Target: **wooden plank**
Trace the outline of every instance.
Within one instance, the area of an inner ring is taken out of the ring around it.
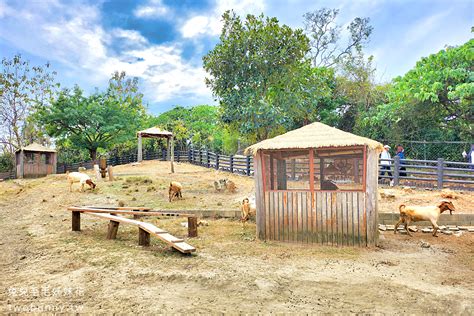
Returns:
[[[266,215],[267,217],[267,206],[268,206],[266,197],[265,188],[263,183],[264,179],[263,157],[262,153],[258,151],[254,159],[254,178],[255,186],[256,208],[256,220],[257,238],[264,241],[267,237],[267,228],[268,230]]]
[[[118,216],[100,213],[93,213],[87,212],[86,214],[123,223],[134,225],[139,227],[139,237],[140,245],[147,245],[147,237],[145,233],[152,234],[172,247],[183,253],[187,253],[194,252],[196,249],[192,246],[184,242],[184,240],[176,237],[150,223],[143,222]]]
[[[368,232],[367,237],[367,243],[369,246],[378,245],[378,192],[378,168],[377,170],[378,162],[378,153],[374,150],[367,149],[366,177],[365,179],[366,181],[366,200],[365,205],[367,213],[368,221],[367,228]]]
[[[301,207],[302,205],[302,221],[301,238],[301,242],[305,243],[306,242],[307,226],[307,203],[306,192],[302,192],[301,194],[302,200]]]
[[[283,192],[278,192],[277,195],[278,218],[278,228],[279,232],[278,236],[278,240],[283,241],[284,239],[284,229],[283,224],[284,220],[283,211]]]
[[[274,202],[273,198],[274,192],[268,192],[269,196],[269,205],[268,210],[269,208],[269,227],[270,233],[269,238],[270,240],[274,240],[275,238],[274,234],[275,230],[275,225],[273,209],[274,209]]]
[[[293,192],[293,205],[292,209],[293,215],[293,241],[296,242],[298,241],[298,194],[297,192]]]
[[[284,192],[283,195],[283,205],[284,223],[283,222],[284,230],[284,239],[285,241],[289,241],[289,225],[288,206],[288,192]]]
[[[270,238],[271,234],[270,225],[271,225],[270,218],[270,200],[269,198],[271,193],[269,192],[264,192],[265,200],[265,240]]]
[[[342,223],[343,219],[341,215],[341,194],[339,193],[335,193],[336,197],[336,213],[335,218],[336,216],[336,225],[335,223],[336,228],[335,233],[336,231],[336,244],[337,246],[341,246],[342,240],[342,232],[341,227],[342,229]]]
[[[84,213],[102,213],[107,214],[114,213],[124,215],[135,215],[158,216],[170,216],[191,217],[196,217],[196,214],[179,213],[171,212],[173,211],[167,212],[149,211],[134,211],[120,210],[112,208],[108,208],[104,209],[87,207],[79,207],[73,206],[68,208],[68,210],[73,211],[78,211]]]
[[[311,223],[310,222],[310,218],[311,202],[309,197],[311,194],[311,192],[304,192],[303,195],[303,201],[304,205],[303,210],[304,217],[303,234],[303,240],[304,244],[309,242],[310,228]]]
[[[336,228],[337,220],[336,215],[337,210],[336,205],[337,200],[337,196],[335,192],[332,192],[330,193],[331,197],[331,244],[334,246],[336,244],[336,240],[337,236],[336,237],[336,232],[337,226]]]
[[[293,232],[294,234],[293,227],[293,211],[294,209],[293,204],[294,196],[294,192],[290,191],[288,194],[287,208],[288,212],[288,240],[291,242],[295,241],[294,240]]]
[[[338,195],[340,195],[340,204],[341,224],[341,244],[343,247],[346,243],[347,237],[347,233],[346,228],[347,220],[345,212],[345,192],[342,192]]]

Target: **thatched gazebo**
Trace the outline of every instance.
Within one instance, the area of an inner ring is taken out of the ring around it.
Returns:
[[[378,236],[377,221],[377,192],[378,158],[383,146],[376,141],[339,130],[321,123],[314,123],[273,138],[262,141],[247,148],[245,153],[254,155],[254,162],[257,210],[257,235],[259,239],[307,243],[319,243],[335,245],[353,245],[363,246],[376,244]]]
[[[171,173],[174,173],[174,163],[173,165],[174,157],[174,148],[173,133],[165,130],[162,130],[156,126],[137,132],[138,142],[138,148],[137,159],[140,163],[143,159],[142,138],[166,138],[167,142],[167,161],[171,161]]]
[[[16,151],[16,172],[18,178],[39,177],[45,176],[49,174],[56,174],[57,170],[57,155],[56,150],[46,147],[36,143],[33,143]]]

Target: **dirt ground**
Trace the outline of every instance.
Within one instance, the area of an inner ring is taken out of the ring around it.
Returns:
[[[238,202],[253,191],[253,179],[178,163],[175,176],[168,173],[169,164],[162,162],[146,162],[139,166],[126,165],[114,168],[119,181],[99,183],[97,191],[78,192],[77,183],[70,194],[64,175],[49,176],[45,178],[0,182],[0,313],[34,312],[125,313],[214,313],[220,312],[265,313],[370,313],[449,314],[473,315],[474,308],[474,233],[464,234],[460,237],[441,235],[437,238],[421,233],[414,233],[414,237],[386,232],[381,235],[380,246],[367,249],[298,245],[255,240],[255,224],[250,223],[244,226],[236,220],[218,219],[209,220],[209,226],[199,227],[199,238],[186,239],[187,229],[180,225],[183,219],[147,219],[178,237],[182,237],[198,249],[194,255],[182,255],[153,238],[151,248],[137,246],[137,227],[120,225],[117,240],[106,240],[107,222],[93,217],[82,215],[82,232],[71,232],[71,217],[66,207],[72,205],[116,205],[121,200],[128,206],[148,206],[158,209],[230,209],[238,207]],[[398,203],[408,200],[423,204],[430,204],[440,199],[440,192],[434,191],[393,189],[394,198],[380,198],[380,211],[395,211]],[[474,213],[474,193],[456,192],[454,202],[460,213]],[[213,193],[213,180],[223,177],[231,178],[238,186],[238,193]],[[171,179],[182,182],[185,188],[182,201],[167,202],[167,185]]]

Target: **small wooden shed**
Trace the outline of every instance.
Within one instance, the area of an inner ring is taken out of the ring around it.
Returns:
[[[165,130],[160,129],[160,128],[156,126],[137,132],[138,142],[138,148],[137,159],[139,163],[143,160],[142,155],[143,157],[142,142],[142,138],[166,138],[167,142],[167,161],[170,161],[171,165],[171,173],[174,173],[174,144],[173,133]]]
[[[321,123],[314,123],[279,136],[262,141],[247,148],[245,153],[254,155],[254,161],[257,213],[257,238],[264,240],[272,240],[303,243],[317,243],[334,245],[367,246],[376,244],[378,237],[377,191],[378,157],[383,147],[379,142],[339,130]]]
[[[49,148],[36,143],[34,143],[16,151],[16,172],[18,178],[28,178],[41,177],[50,174],[56,174],[57,168],[57,155],[56,150]]]

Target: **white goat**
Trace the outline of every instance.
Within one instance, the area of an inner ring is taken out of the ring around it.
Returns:
[[[448,210],[449,210],[451,215],[455,208],[451,201],[443,200],[436,206],[407,206],[404,204],[399,205],[400,218],[395,227],[394,233],[396,234],[398,227],[403,222],[408,235],[412,236],[408,228],[409,222],[424,221],[428,221],[432,223],[433,229],[433,236],[437,237],[437,232],[439,227],[437,222],[441,213]]]
[[[87,184],[93,189],[95,189],[96,185],[92,181],[90,177],[86,174],[79,172],[73,172],[69,173],[68,171],[67,176],[67,180],[68,178],[70,188],[70,192],[72,192],[72,187],[73,183],[77,183],[77,182],[81,184],[81,191],[84,191],[84,185]]]

